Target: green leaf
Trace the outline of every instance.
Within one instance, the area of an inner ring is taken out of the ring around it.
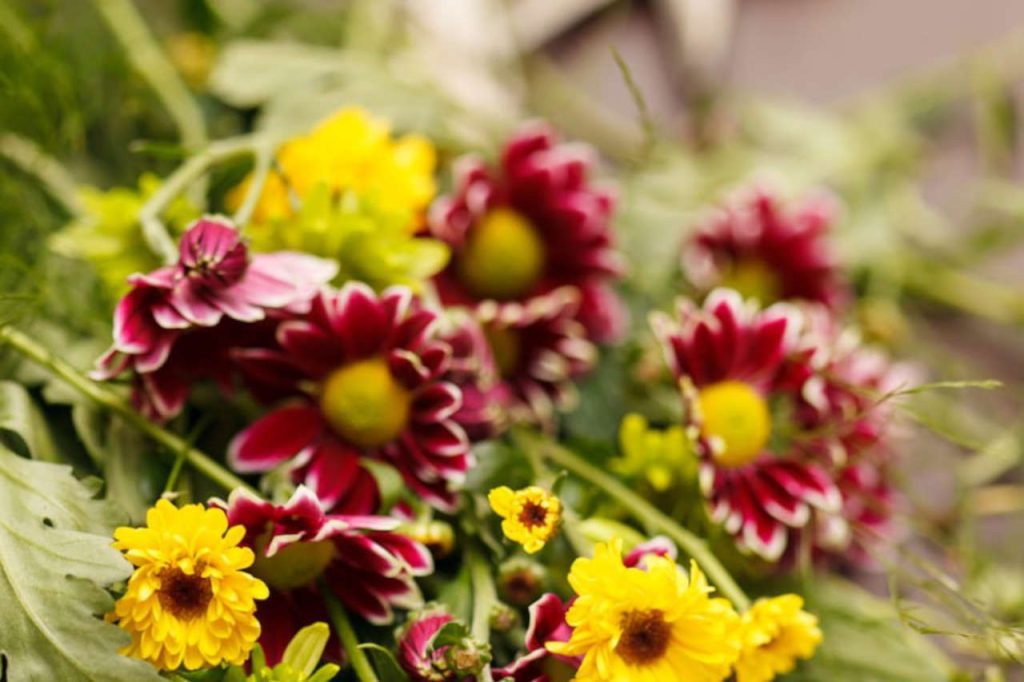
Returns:
[[[317,666],[330,636],[330,630],[326,623],[318,622],[301,629],[292,639],[287,646],[281,662],[300,674],[301,678],[305,678],[311,675]]]
[[[382,646],[372,643],[361,644],[359,648],[367,652],[377,674],[380,682],[409,682],[409,676],[402,670],[391,651]]]
[[[25,388],[18,384],[10,381],[0,381],[0,443],[8,442],[14,450],[24,449],[24,453],[35,459],[53,462],[61,462],[45,420]],[[13,444],[7,439],[14,439]]]
[[[805,586],[806,609],[819,617],[825,638],[812,660],[800,664],[796,671],[784,679],[794,682],[864,682],[944,682],[950,678],[951,670],[942,653],[926,639],[902,625],[890,602],[880,599],[851,583],[838,579],[830,579],[819,576]]]
[[[6,656],[8,682],[47,680],[104,682],[161,680],[154,669],[146,663],[119,655],[117,651],[128,643],[128,634],[98,618],[112,609],[113,600],[102,587],[128,578],[132,568],[111,545],[112,512],[109,506],[92,498],[92,491],[72,477],[70,467],[26,460],[0,447],[0,602],[3,606],[3,625],[0,629],[0,654]]]

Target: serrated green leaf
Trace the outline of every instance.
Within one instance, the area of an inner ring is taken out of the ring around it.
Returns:
[[[128,643],[128,634],[98,618],[112,609],[113,600],[102,587],[128,578],[132,568],[110,544],[115,518],[110,506],[91,498],[91,492],[71,475],[70,467],[26,460],[0,447],[0,602],[3,606],[3,625],[0,629],[0,652],[8,659],[8,682],[28,682],[38,680],[59,680],[63,682],[160,681],[160,677],[149,664],[119,655],[117,651]]]
[[[60,462],[62,458],[58,454],[45,420],[27,391],[19,384],[9,381],[0,381],[0,444],[4,436],[9,436],[24,444],[27,455],[35,459],[51,462]]]

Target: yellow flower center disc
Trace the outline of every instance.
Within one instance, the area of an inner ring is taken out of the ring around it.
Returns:
[[[745,298],[754,298],[764,304],[775,302],[781,298],[781,286],[777,275],[770,267],[760,260],[745,259],[737,261],[728,271],[721,285],[738,291]]]
[[[528,294],[540,278],[545,264],[544,244],[532,225],[518,213],[504,208],[498,208],[487,213],[469,233],[466,246],[457,258],[455,264],[458,275],[465,286],[475,295],[482,298],[511,299]]]
[[[714,451],[714,457],[719,464],[728,467],[742,466],[756,459],[766,444],[771,432],[771,417],[765,400],[748,384],[737,381],[723,381],[706,387],[700,391],[698,401],[701,418],[701,431],[706,438],[720,440],[721,449]]]
[[[332,372],[323,383],[320,399],[321,410],[329,424],[348,441],[360,447],[375,447],[390,442],[402,432],[407,422],[411,399],[409,392],[394,379],[385,361],[380,358],[371,358],[348,364]]]

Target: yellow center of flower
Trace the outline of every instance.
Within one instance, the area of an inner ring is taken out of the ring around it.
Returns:
[[[703,388],[699,393],[698,404],[702,421],[701,430],[705,437],[713,440],[714,458],[721,465],[727,467],[738,467],[753,461],[762,451],[771,433],[771,417],[765,400],[748,384],[737,381],[723,381]]]
[[[543,271],[545,263],[544,244],[532,225],[518,213],[504,208],[498,208],[487,213],[469,233],[466,246],[456,260],[456,270],[463,284],[475,295],[483,298],[510,299],[525,295],[535,286]]]
[[[379,446],[391,441],[399,435],[406,426],[410,408],[411,395],[392,375],[385,361],[380,358],[372,358],[348,364],[332,372],[323,383],[320,398],[321,409],[327,421],[336,431],[353,444],[367,448]]]
[[[197,565],[194,574],[186,573],[176,566],[169,566],[160,572],[160,587],[157,594],[160,605],[168,612],[180,620],[188,621],[203,616],[213,596],[213,592],[209,579],[201,576],[203,565]]]
[[[781,299],[781,284],[775,271],[761,260],[751,259],[741,259],[732,265],[724,277],[722,285],[737,291],[745,298],[755,298],[763,303],[770,303]]]
[[[335,545],[329,539],[315,542],[299,542],[284,547],[270,557],[265,556],[262,547],[257,543],[256,559],[252,570],[255,575],[273,587],[283,591],[310,585],[320,576],[335,557]]]
[[[664,619],[664,614],[659,610],[646,610],[642,611],[630,611],[623,614],[621,622],[622,634],[614,650],[627,664],[641,666],[649,665],[660,659],[666,653],[671,637],[671,627]]]
[[[484,328],[484,333],[489,345],[499,372],[502,377],[507,378],[514,376],[519,364],[521,348],[521,342],[519,334],[516,330],[506,327],[499,327],[489,323]]]

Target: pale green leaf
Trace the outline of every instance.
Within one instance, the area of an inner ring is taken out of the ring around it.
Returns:
[[[24,445],[28,455],[35,459],[53,462],[61,462],[45,420],[25,388],[18,384],[10,381],[0,381],[0,443],[4,442],[5,436],[21,441]]]
[[[90,489],[73,478],[69,467],[26,460],[0,447],[0,602],[3,606],[3,625],[0,629],[0,651],[6,658],[8,682],[29,682],[37,680],[104,682],[161,680],[154,669],[146,663],[119,655],[117,651],[128,643],[128,636],[116,626],[103,622],[100,617],[112,609],[113,599],[102,587],[128,578],[132,567],[110,546],[114,518],[108,505],[92,499]]]

